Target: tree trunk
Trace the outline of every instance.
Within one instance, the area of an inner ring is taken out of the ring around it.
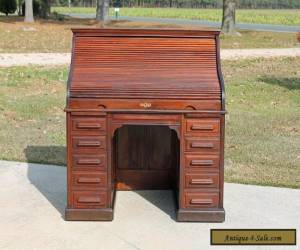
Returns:
[[[223,11],[222,28],[222,32],[226,34],[236,34],[235,19],[236,4],[236,0],[223,0]]]
[[[34,22],[33,13],[33,0],[25,0],[25,17],[24,21],[27,22],[33,23]]]
[[[47,18],[49,17],[50,13],[50,8],[51,8],[50,4],[50,0],[42,0],[41,3],[41,7],[39,12],[39,16],[46,19]]]
[[[96,15],[96,19],[102,21],[106,21],[108,20],[109,4],[109,0],[98,0],[97,2]]]

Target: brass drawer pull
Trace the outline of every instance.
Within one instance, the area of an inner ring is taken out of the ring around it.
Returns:
[[[191,160],[190,165],[193,166],[209,166],[213,165],[213,161],[211,160]]]
[[[79,159],[77,162],[77,164],[85,165],[89,165],[89,164],[93,165],[97,165],[101,164],[101,160],[99,159]]]
[[[212,199],[191,199],[190,202],[191,205],[211,205],[213,203]]]
[[[191,130],[213,130],[213,125],[193,125],[189,128],[191,128]]]
[[[100,181],[100,178],[92,178],[84,177],[80,177],[79,179],[78,177],[77,183],[100,183],[101,179]]]
[[[139,107],[148,108],[149,108],[153,105],[151,103],[146,102],[138,104],[141,106]]]
[[[94,123],[96,124],[88,123],[77,123],[76,127],[80,129],[98,129],[102,127],[101,124]]]
[[[77,200],[78,203],[100,203],[101,201],[102,200],[98,197],[91,197],[85,196],[87,197],[79,197]]]
[[[193,185],[208,185],[213,184],[213,180],[211,179],[192,179],[191,181],[190,179],[190,184]]]
[[[196,142],[192,142],[191,144],[191,148],[213,148],[214,146],[214,144],[212,143],[206,143]]]
[[[100,141],[78,141],[77,146],[81,146],[86,147],[90,146],[91,147],[98,147],[102,144],[101,143]]]

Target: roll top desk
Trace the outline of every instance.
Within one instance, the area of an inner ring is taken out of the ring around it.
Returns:
[[[225,214],[223,207],[224,117],[225,113],[224,96],[224,85],[220,66],[219,31],[205,30],[162,30],[140,29],[73,29],[73,40],[72,59],[68,83],[66,112],[67,120],[67,195],[66,220],[112,220],[116,190],[155,189],[173,189],[176,195],[177,221],[223,222]]]

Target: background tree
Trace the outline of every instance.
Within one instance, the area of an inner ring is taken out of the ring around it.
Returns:
[[[223,0],[223,9],[222,28],[222,32],[226,34],[236,34],[236,25],[235,27],[236,17],[235,13],[236,11],[236,0]]]
[[[43,18],[48,18],[50,14],[51,8],[50,0],[40,0],[40,4],[41,6],[39,16]]]
[[[98,0],[97,2],[96,15],[96,19],[101,21],[105,21],[108,20],[109,8],[109,0]]]
[[[16,13],[15,12],[17,8],[17,5],[16,0],[0,0],[0,12],[5,13],[6,17],[9,13],[10,14]]]
[[[41,10],[41,5],[39,1],[38,0],[34,0],[32,1],[33,7],[33,14],[34,18],[36,16],[40,16]],[[25,2],[23,2],[22,5],[21,15],[24,16],[25,16]]]
[[[32,22],[30,23],[34,22],[33,13],[33,5],[32,0],[25,0],[25,17],[24,21],[27,22]]]

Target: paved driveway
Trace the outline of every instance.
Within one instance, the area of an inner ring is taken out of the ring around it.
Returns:
[[[71,58],[70,53],[0,53],[0,67],[20,66],[33,65],[51,65],[70,64]],[[289,57],[293,57],[300,56],[300,48],[273,48],[269,49],[221,49],[221,60],[230,60],[247,59],[256,58]]]
[[[209,249],[210,239],[210,228],[297,228],[299,241],[300,217],[300,190],[235,184],[225,184],[225,201],[226,223],[175,223],[175,213],[173,197],[170,191],[152,191],[118,192],[116,201],[115,218],[113,222],[66,222],[63,217],[66,201],[66,167],[0,161],[0,220],[1,224],[0,231],[0,249],[27,249],[34,250],[61,249],[65,250],[72,249],[98,249],[102,250],[131,249],[167,250],[186,249]],[[240,247],[240,249],[274,249],[274,247]],[[239,249],[239,247],[213,247],[213,249]],[[296,246],[284,247],[276,247],[276,249],[296,249]]]

